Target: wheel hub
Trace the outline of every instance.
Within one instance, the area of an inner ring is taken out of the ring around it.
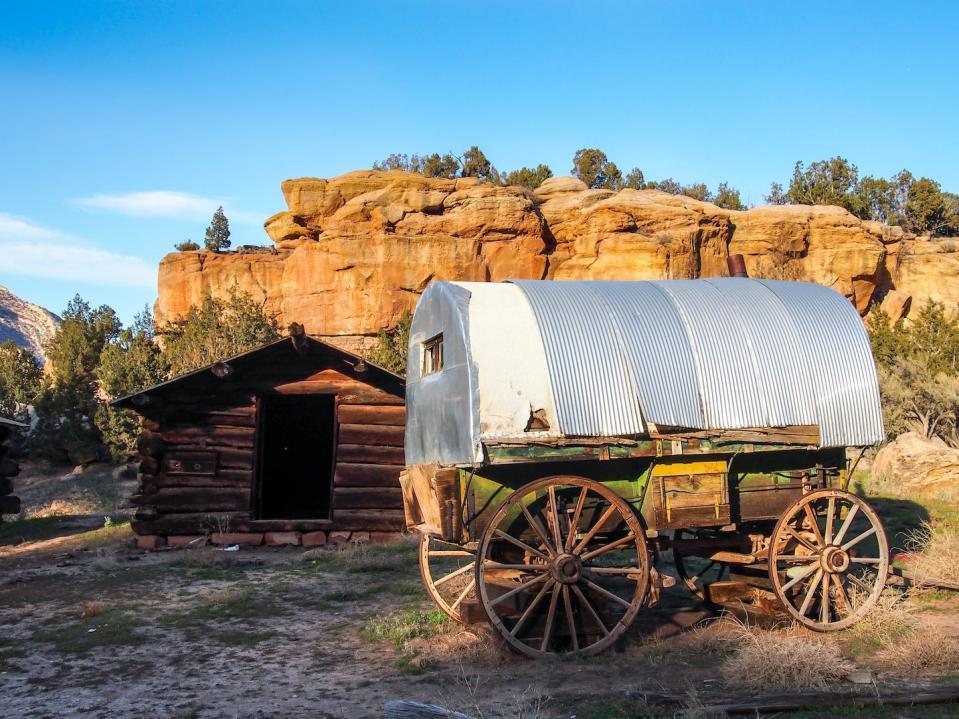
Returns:
[[[582,562],[578,556],[570,553],[565,553],[558,556],[554,561],[551,567],[551,572],[554,578],[557,581],[563,584],[574,584],[579,581],[582,571]]]
[[[848,552],[837,546],[830,546],[825,549],[820,558],[821,565],[823,570],[830,574],[840,573],[846,571],[850,564],[850,558]]]

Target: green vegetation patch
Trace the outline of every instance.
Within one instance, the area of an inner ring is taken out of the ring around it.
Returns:
[[[79,619],[46,629],[33,637],[34,641],[51,644],[61,654],[84,654],[98,647],[114,647],[138,645],[147,642],[147,636],[138,631],[142,626],[133,614],[114,610],[108,610],[98,615],[85,619]]]

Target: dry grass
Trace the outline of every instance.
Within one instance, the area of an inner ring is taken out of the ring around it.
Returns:
[[[941,523],[933,524],[925,521],[920,528],[911,532],[907,540],[907,549],[915,554],[910,566],[911,572],[921,586],[935,586],[942,583],[959,585],[959,526]]]
[[[918,620],[913,610],[906,602],[906,595],[887,587],[874,606],[854,625],[848,631],[849,635],[860,642],[875,648],[882,648],[898,640],[916,629]],[[855,597],[851,597],[854,603],[860,601]]]
[[[761,630],[733,619],[727,619],[730,629],[729,640],[733,648],[720,670],[728,686],[754,691],[807,691],[814,688],[822,690],[844,678],[855,667],[842,656],[837,645],[795,626],[779,630]]]
[[[956,671],[959,667],[959,642],[943,634],[941,630],[929,628],[913,630],[898,640],[890,643],[877,657],[883,666],[901,676],[913,676],[934,673],[943,673]]]
[[[104,614],[108,609],[107,605],[103,602],[90,600],[85,602],[77,613],[78,618],[82,619],[86,619],[98,616]]]
[[[104,511],[101,502],[85,497],[77,498],[54,499],[35,507],[26,508],[18,517],[18,519],[31,519],[53,517],[80,516],[100,513]]]

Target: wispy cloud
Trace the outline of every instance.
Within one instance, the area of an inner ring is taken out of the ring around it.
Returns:
[[[81,244],[79,240],[66,233],[37,224],[27,219],[0,212],[0,273],[72,281],[102,286],[153,287],[156,280],[156,269],[141,258],[117,253]]]
[[[69,235],[33,222],[29,219],[0,212],[0,240],[60,240],[69,239]]]
[[[261,223],[263,219],[260,215],[233,208],[227,201],[188,193],[164,190],[147,191],[112,194],[98,194],[74,200],[74,204],[86,210],[101,211],[143,218],[169,218],[209,220],[218,207],[223,206],[228,217],[243,222]]]

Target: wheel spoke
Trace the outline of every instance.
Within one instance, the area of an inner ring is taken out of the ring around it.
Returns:
[[[625,576],[630,577],[642,575],[642,569],[638,567],[586,567],[585,572],[590,575],[603,576]]]
[[[819,557],[816,555],[779,555],[776,561],[784,561],[794,563],[804,563],[818,561]]]
[[[605,597],[629,609],[632,606],[630,602],[607,590],[601,586],[589,580],[584,578],[584,583],[593,590]]]
[[[462,550],[431,550],[427,552],[430,558],[450,557],[471,557],[475,556],[473,552]]]
[[[530,526],[538,536],[540,540],[550,556],[554,555],[555,552],[548,539],[544,531],[537,520],[532,516],[525,505],[520,502],[520,507]]]
[[[850,560],[851,563],[873,565],[880,564],[883,560],[880,558],[854,557],[851,557]]]
[[[559,514],[556,497],[555,486],[551,484],[548,488],[549,509],[548,522],[551,528],[554,542],[554,546],[558,552],[562,550],[563,544],[560,534],[559,519]]]
[[[828,500],[826,524],[826,530],[824,542],[827,546],[831,543],[833,534],[833,525],[835,506],[835,497],[830,496]]]
[[[545,554],[522,541],[497,528],[494,530],[494,534],[510,542],[520,548],[533,554],[544,560],[548,560],[550,558]]]
[[[488,571],[493,570],[516,570],[539,573],[549,571],[548,565],[523,563],[511,564],[505,564],[496,562],[491,560],[488,560],[483,562],[484,570]]]
[[[570,598],[569,586],[564,584],[562,587],[562,591],[564,606],[568,628],[572,641],[574,651],[579,651],[579,646],[578,637],[572,610],[572,606]]]
[[[833,582],[838,591],[839,600],[839,604],[841,604],[845,610],[846,616],[850,615],[854,609],[844,586],[838,574],[832,575]]]
[[[718,563],[714,560],[710,560],[708,564],[696,575],[690,578],[690,581],[694,583],[694,584],[698,581],[711,569]]]
[[[824,546],[825,544],[821,530],[818,523],[818,519],[809,502],[808,502],[802,506],[810,524],[819,546]]]
[[[848,542],[842,545],[842,550],[848,550],[860,542],[876,533],[877,530],[875,526],[871,526],[870,528]]]
[[[806,615],[817,590],[822,585],[820,584],[823,571],[820,567],[809,585],[800,608],[800,614],[804,616]]]
[[[573,592],[590,615],[593,620],[602,631],[604,636],[609,636],[609,631],[596,612],[592,605],[584,595],[577,585],[570,585]]]
[[[570,529],[564,544],[564,549],[568,552],[572,548],[577,532],[578,525],[587,494],[587,487],[582,487],[570,525]]]
[[[503,602],[530,587],[548,578],[548,574],[542,574],[521,584],[513,589],[489,601],[491,606],[494,606]]]
[[[853,504],[848,513],[846,518],[841,526],[839,531],[833,541],[834,545],[841,545],[844,537],[859,510],[859,504]]]
[[[635,536],[631,531],[625,536],[608,544],[593,550],[581,556],[581,560],[585,562],[630,542],[634,540]]]
[[[820,620],[823,625],[828,624],[830,620],[829,588],[830,584],[829,574],[823,572],[822,582],[820,614]]]
[[[580,554],[593,538],[599,530],[617,509],[615,505],[611,503],[610,505],[600,518],[591,528],[588,532],[572,551],[575,554]]]
[[[548,580],[543,586],[520,617],[510,632],[511,636],[515,637],[526,622],[554,582],[554,580]]]
[[[470,562],[470,563],[434,581],[434,586],[437,587],[441,586],[447,582],[472,570],[475,562]]]
[[[451,606],[452,610],[456,610],[469,593],[474,589],[475,585],[475,580],[471,579],[465,589],[460,593],[455,601]]]
[[[862,591],[866,593],[867,595],[871,593],[872,589],[869,585],[864,582],[858,577],[848,572],[845,576]]]
[[[559,584],[553,583],[550,601],[548,610],[542,643],[540,649],[541,652],[545,652],[547,648],[552,632],[558,600],[561,592]]]
[[[817,568],[816,566],[812,566],[804,569],[802,572],[792,579],[786,584],[782,586],[782,592],[784,593],[814,572]]]
[[[811,551],[818,553],[821,549],[802,536],[794,529],[786,524],[783,528],[787,533]]]

